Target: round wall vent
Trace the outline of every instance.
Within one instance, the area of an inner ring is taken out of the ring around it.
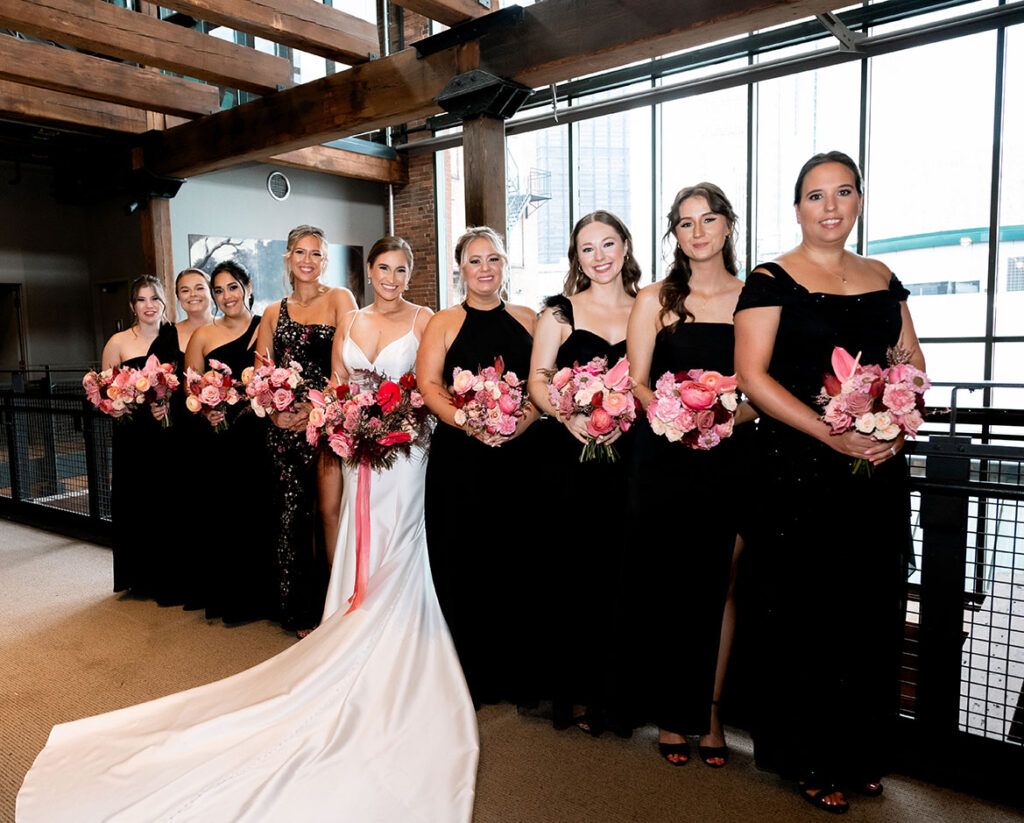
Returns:
[[[269,174],[267,180],[267,188],[269,193],[275,200],[282,201],[289,196],[291,188],[290,182],[284,174],[278,171],[274,171]]]

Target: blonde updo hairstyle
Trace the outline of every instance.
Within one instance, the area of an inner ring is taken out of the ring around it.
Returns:
[[[283,256],[285,268],[285,281],[287,286],[294,290],[295,280],[291,267],[289,258],[298,242],[305,237],[310,236],[317,238],[319,242],[322,255],[320,277],[326,268],[328,257],[328,243],[324,231],[317,227],[305,223],[294,228],[289,232],[287,240],[286,251]]]
[[[502,238],[494,229],[488,226],[479,226],[477,227],[468,227],[458,240],[455,249],[455,261],[461,269],[468,252],[468,246],[477,239],[486,239],[491,245],[502,261],[502,283],[500,291],[500,298],[508,300],[508,282],[504,272],[509,262]],[[463,280],[463,292],[465,295],[465,284]]]

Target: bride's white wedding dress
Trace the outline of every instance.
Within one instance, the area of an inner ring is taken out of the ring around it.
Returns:
[[[114,712],[56,726],[26,778],[17,799],[17,823],[195,821],[204,823],[340,821],[394,823],[469,821],[472,814],[478,750],[476,715],[430,580],[423,524],[424,461],[416,453],[387,471],[372,473],[369,579],[362,605],[345,615],[355,582],[355,471],[346,469],[342,523],[323,623],[303,641],[258,666],[218,682]],[[411,331],[383,349],[372,364],[349,338],[343,351],[350,374],[369,368],[396,378],[413,367],[418,342]]]

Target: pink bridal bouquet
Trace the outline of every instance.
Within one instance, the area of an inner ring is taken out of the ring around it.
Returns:
[[[823,420],[830,427],[832,435],[839,435],[852,428],[857,431],[881,441],[893,441],[901,432],[912,439],[922,423],[925,409],[923,395],[930,386],[928,375],[907,362],[907,353],[891,347],[887,353],[888,367],[884,369],[874,364],[860,364],[861,353],[854,357],[842,347],[835,347],[831,359],[833,374],[823,375],[823,387],[817,401],[823,408]],[[872,467],[866,460],[859,458],[854,462],[853,474],[864,471],[870,476]]]
[[[725,376],[715,371],[696,369],[674,375],[668,371],[658,379],[653,398],[647,409],[647,416],[653,431],[673,442],[680,441],[694,449],[705,450],[711,449],[732,434],[735,411],[739,403],[736,376]]]
[[[258,417],[263,417],[272,412],[294,412],[304,386],[302,375],[302,365],[292,360],[287,367],[278,367],[268,359],[263,366],[246,368],[241,377],[252,408]]]
[[[210,368],[201,375],[190,368],[186,369],[186,384],[189,395],[185,402],[186,408],[194,414],[201,413],[214,425],[214,432],[226,431],[228,424],[224,416],[229,407],[235,406],[240,400],[242,396],[237,387],[238,383],[231,377],[232,371],[227,365],[212,358],[209,362]],[[216,412],[220,412],[220,422],[213,423],[211,416]]]
[[[587,417],[587,431],[590,438],[583,448],[579,461],[602,460],[614,462],[618,456],[612,444],[599,444],[596,440],[618,428],[624,432],[629,429],[636,416],[636,405],[632,390],[634,383],[629,374],[629,362],[624,356],[609,370],[606,357],[596,357],[586,364],[562,368],[552,375],[549,392],[551,402],[556,408],[559,419],[564,420],[581,413]]]
[[[455,423],[472,435],[482,432],[495,437],[507,437],[515,433],[518,420],[522,417],[529,402],[525,389],[525,385],[513,371],[505,372],[503,357],[495,358],[494,366],[485,368],[478,373],[455,367],[450,388],[452,395],[452,403],[456,407]]]
[[[407,373],[394,382],[378,374],[366,371],[359,373],[360,383],[351,382],[308,392],[311,406],[306,432],[307,442],[315,447],[326,434],[328,447],[345,462],[354,466],[366,463],[370,469],[378,471],[390,468],[399,454],[410,455],[413,445],[424,445],[430,431],[427,425],[428,411],[417,387],[415,374]]]
[[[162,411],[160,417],[161,425],[166,428],[171,425],[168,409],[171,393],[179,388],[180,382],[171,363],[160,363],[155,355],[150,355],[141,369],[114,368],[98,374],[92,370],[84,376],[83,383],[88,399],[101,411],[114,417],[119,417],[126,413],[130,413],[140,406],[148,404],[153,411]]]

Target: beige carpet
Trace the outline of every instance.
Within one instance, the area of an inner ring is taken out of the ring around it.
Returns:
[[[227,676],[267,658],[296,642],[277,626],[264,621],[229,629],[201,615],[110,594],[110,557],[109,550],[0,520],[0,822],[14,821],[14,796],[53,724],[120,707]],[[752,767],[750,739],[732,733],[733,758],[727,769],[712,771],[696,761],[679,770],[661,762],[655,753],[655,730],[648,728],[626,741],[607,735],[596,741],[573,730],[557,734],[541,716],[517,716],[510,706],[487,707],[479,713],[482,746],[475,823],[648,823],[700,821],[822,821],[832,818],[809,807],[786,785]],[[861,821],[979,823],[1021,821],[1020,812],[895,775],[889,778],[883,799],[854,799],[854,809],[846,819]]]

